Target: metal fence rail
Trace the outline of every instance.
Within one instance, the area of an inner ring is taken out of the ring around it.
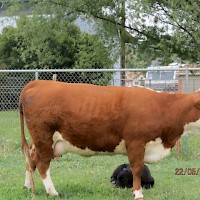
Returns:
[[[127,87],[140,86],[148,87],[156,90],[163,91],[186,92],[194,92],[200,88],[200,68],[183,68],[171,69],[167,68],[165,69],[151,69],[151,72],[156,72],[160,76],[167,76],[167,72],[176,72],[176,78],[172,80],[168,79],[158,80],[153,77],[151,79],[147,79],[146,75],[149,73],[148,69],[78,69],[66,69],[30,70],[0,70],[0,111],[10,110],[14,110],[18,108],[18,100],[21,89],[25,86],[25,84],[32,80],[51,80],[56,77],[57,80],[60,81],[72,83],[89,83],[99,85],[113,85],[118,86],[122,85]],[[121,77],[125,77],[125,79],[121,79]]]

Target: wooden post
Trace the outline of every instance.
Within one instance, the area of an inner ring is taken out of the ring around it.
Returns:
[[[180,139],[178,139],[176,143],[177,156],[179,159],[180,155],[180,150],[181,144],[180,143]],[[178,92],[182,92],[182,80],[179,79],[178,82]]]
[[[126,19],[125,8],[125,1],[122,1],[121,16],[121,20],[120,35],[121,49],[120,56],[121,54],[121,59],[120,59],[121,61],[120,66],[121,64],[121,69],[125,69],[125,42],[123,37],[123,33],[122,35],[124,28],[125,30],[125,23]],[[121,86],[125,86],[125,71],[122,71],[121,74]]]
[[[178,159],[180,156],[180,150],[181,144],[180,143],[180,139],[178,139],[176,143],[177,153],[177,155]]]
[[[53,74],[53,79],[51,80],[56,81],[57,81],[57,74]]]

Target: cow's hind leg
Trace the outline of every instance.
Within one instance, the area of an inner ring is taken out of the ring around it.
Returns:
[[[38,142],[36,152],[36,165],[40,174],[44,185],[47,193],[48,194],[52,196],[57,196],[59,195],[55,188],[50,175],[50,163],[53,157],[52,140],[45,140],[45,142]]]
[[[52,196],[57,196],[59,195],[55,188],[50,175],[50,163],[46,163],[40,162],[39,164],[38,162],[37,168],[38,166],[38,170],[40,174],[44,185],[47,193],[48,194]]]
[[[29,164],[26,164],[26,170],[25,181],[24,188],[29,189],[33,189],[34,187],[34,183],[33,176],[34,170],[32,170],[29,166]]]
[[[31,144],[28,152],[29,153],[29,157],[26,157],[26,170],[25,181],[24,188],[28,189],[32,189],[33,192],[34,189],[34,184],[33,175],[36,168],[35,162],[32,159],[33,156],[35,152],[35,148],[33,144]]]

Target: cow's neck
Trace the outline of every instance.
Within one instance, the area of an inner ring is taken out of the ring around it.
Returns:
[[[198,114],[197,109],[193,104],[193,103],[189,97],[189,95],[179,94],[178,94],[176,98],[176,101],[170,106],[169,111],[166,115],[167,115],[166,119],[168,119],[166,124],[168,125],[163,131],[162,138],[164,146],[172,148],[175,144],[178,139],[184,134],[185,127],[190,127],[190,129],[198,123],[199,123],[200,116]],[[185,105],[182,108],[181,105]]]

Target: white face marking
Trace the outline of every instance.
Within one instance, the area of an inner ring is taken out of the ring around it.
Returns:
[[[86,156],[103,155],[107,155],[122,154],[126,154],[126,149],[124,140],[123,139],[115,149],[114,152],[98,152],[91,150],[90,149],[86,147],[84,150],[79,148],[75,146],[74,146],[67,141],[64,140],[62,136],[59,132],[55,132],[53,136],[53,140],[54,142],[52,146],[52,147],[54,150],[54,156],[60,156],[65,153],[74,153],[82,156]]]
[[[195,134],[200,135],[200,119],[194,122],[191,122],[185,125],[184,127],[184,131],[183,135],[191,134]]]
[[[58,192],[56,191],[53,183],[51,179],[50,173],[50,169],[48,169],[46,174],[46,178],[44,179],[42,179],[44,185],[47,193],[48,194],[52,196],[58,196]]]
[[[164,148],[164,146],[163,146],[161,138],[156,138],[156,140],[155,141],[151,141],[146,144],[145,149],[144,161],[147,163],[153,163],[157,162],[162,159],[166,156],[170,154],[171,148]]]
[[[25,188],[29,189],[33,188],[32,178],[31,173],[30,171],[26,170],[25,182],[24,187],[27,187]]]
[[[135,200],[140,199],[140,198],[143,199],[144,197],[142,190],[142,188],[141,188],[138,190],[133,191],[135,198]]]

